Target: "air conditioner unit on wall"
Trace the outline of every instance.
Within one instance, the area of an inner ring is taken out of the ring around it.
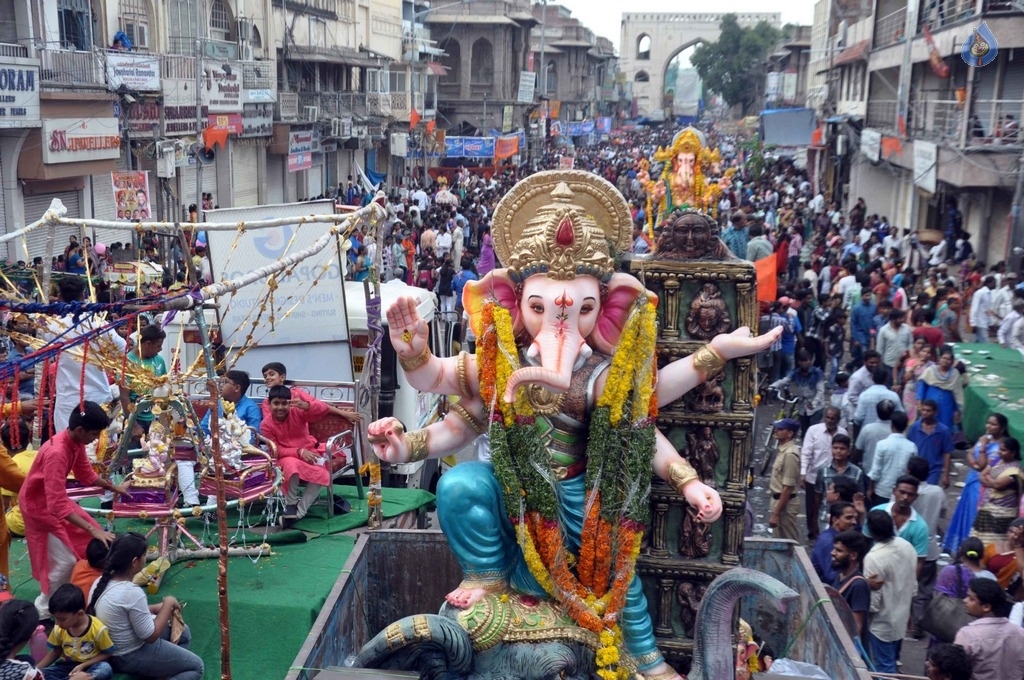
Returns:
[[[174,178],[176,175],[176,167],[175,146],[174,142],[166,143],[159,144],[157,151],[157,165],[156,169],[158,178]]]
[[[237,34],[239,42],[249,42],[252,38],[252,30],[254,23],[251,18],[240,17],[242,18],[237,19]]]

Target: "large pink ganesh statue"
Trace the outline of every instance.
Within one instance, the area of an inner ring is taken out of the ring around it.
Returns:
[[[447,598],[450,607],[470,613],[484,601],[520,607],[551,600],[565,621],[594,641],[597,675],[608,680],[638,672],[647,680],[678,678],[657,648],[646,601],[635,568],[648,515],[648,494],[653,474],[675,487],[697,511],[699,521],[714,522],[723,511],[719,493],[706,485],[654,425],[657,411],[722,370],[727,361],[769,348],[779,332],[753,337],[748,327],[715,337],[691,355],[656,370],[657,300],[636,278],[616,271],[616,254],[629,251],[632,229],[629,206],[613,185],[586,171],[564,170],[537,173],[515,185],[495,209],[492,231],[495,251],[504,267],[465,287],[464,304],[478,342],[476,353],[444,359],[431,355],[427,328],[412,299],[400,299],[387,312],[391,341],[413,388],[452,397],[446,419],[410,433],[391,417],[370,424],[369,437],[379,457],[394,464],[448,455],[489,432],[491,460],[461,463],[441,477],[437,492],[438,518],[465,578]],[[468,614],[458,620],[467,628],[484,619]]]

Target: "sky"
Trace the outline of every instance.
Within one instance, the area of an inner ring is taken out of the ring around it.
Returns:
[[[695,3],[682,3],[678,0],[631,0],[627,3],[620,0],[550,0],[551,4],[560,4],[571,10],[573,16],[598,35],[611,39],[617,50],[620,37],[622,14],[625,5],[630,12],[699,12],[706,11],[723,12],[781,12],[783,24],[788,23],[812,25],[814,0],[779,0],[775,3],[767,3],[762,0],[718,0],[712,8],[707,2]]]

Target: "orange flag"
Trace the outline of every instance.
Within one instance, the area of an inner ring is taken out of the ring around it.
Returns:
[[[436,127],[436,121],[432,120],[426,123],[426,132],[429,134],[433,134]]]
[[[420,115],[415,108],[411,110],[410,115],[409,121],[410,131],[416,128],[421,119]]]
[[[757,275],[757,301],[770,302],[775,301],[777,293],[777,260],[775,254],[773,254],[754,262]]]

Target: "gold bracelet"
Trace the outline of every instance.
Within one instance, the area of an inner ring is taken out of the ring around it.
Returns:
[[[406,462],[417,462],[426,459],[429,454],[428,447],[429,433],[427,429],[421,429],[407,433],[406,438],[406,443],[410,450],[410,459]]]
[[[428,362],[432,355],[428,344],[419,354],[411,358],[404,358],[399,355],[399,362],[403,370],[408,373],[416,370]]]
[[[690,463],[684,459],[670,464],[668,469],[670,485],[681,494],[683,494],[683,488],[692,481],[699,479],[699,477]]]
[[[459,396],[468,398],[472,396],[470,392],[466,375],[466,362],[468,355],[465,351],[461,351],[458,357],[457,364],[457,372],[459,384]]]
[[[458,417],[478,435],[482,435],[488,431],[486,423],[472,414],[460,404],[456,403],[449,406],[451,412]]]
[[[715,350],[708,343],[697,350],[693,355],[693,365],[694,369],[702,373],[706,379],[719,372],[726,365],[726,360]]]

